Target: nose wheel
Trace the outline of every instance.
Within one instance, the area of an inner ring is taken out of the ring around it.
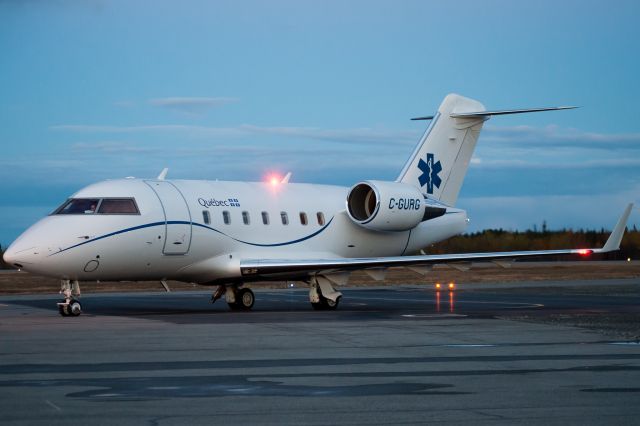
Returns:
[[[74,299],[66,302],[66,299],[57,304],[60,315],[65,317],[68,316],[79,316],[82,312],[82,307],[80,302]]]
[[[80,297],[80,291],[79,282],[75,279],[72,283],[68,280],[62,280],[60,293],[64,296],[63,300],[57,303],[59,314],[64,317],[71,316],[79,316],[82,312],[82,307],[80,302],[75,297]]]

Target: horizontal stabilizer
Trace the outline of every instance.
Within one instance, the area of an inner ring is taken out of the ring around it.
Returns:
[[[538,108],[526,109],[503,110],[493,111],[462,112],[460,113],[452,112],[449,117],[456,118],[475,118],[491,116],[496,115],[502,115],[517,114],[535,112],[562,110],[574,109],[579,108],[576,106],[561,106],[557,107]]]

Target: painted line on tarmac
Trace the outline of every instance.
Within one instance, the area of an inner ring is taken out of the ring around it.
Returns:
[[[467,315],[459,314],[403,314],[402,317],[409,318],[456,318],[467,317]]]
[[[469,347],[469,348],[484,347],[495,347],[499,345],[491,344],[446,344],[444,345],[439,345],[442,347],[466,348]]]
[[[56,410],[56,411],[61,412],[62,412],[62,409],[60,407],[48,400],[44,400],[45,403]]]
[[[509,302],[491,301],[458,300],[454,300],[454,304],[486,304],[513,305],[504,309],[530,308],[540,308],[545,306],[543,304],[535,303]],[[402,301],[432,304],[436,302],[432,299],[428,300],[419,299],[419,298],[414,299],[392,298],[383,298],[361,297],[357,297],[352,300],[369,300],[392,301]]]

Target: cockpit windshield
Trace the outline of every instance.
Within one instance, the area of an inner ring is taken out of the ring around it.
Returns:
[[[74,214],[124,214],[135,215],[140,214],[134,198],[75,198],[68,200],[61,206],[52,213],[53,215]]]

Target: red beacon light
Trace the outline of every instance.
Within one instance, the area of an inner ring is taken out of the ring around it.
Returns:
[[[271,186],[274,187],[278,186],[281,182],[282,178],[276,173],[270,173],[264,177],[264,182],[265,182]]]
[[[588,256],[592,254],[593,252],[592,250],[588,249],[580,249],[576,252],[580,255],[583,256]]]

